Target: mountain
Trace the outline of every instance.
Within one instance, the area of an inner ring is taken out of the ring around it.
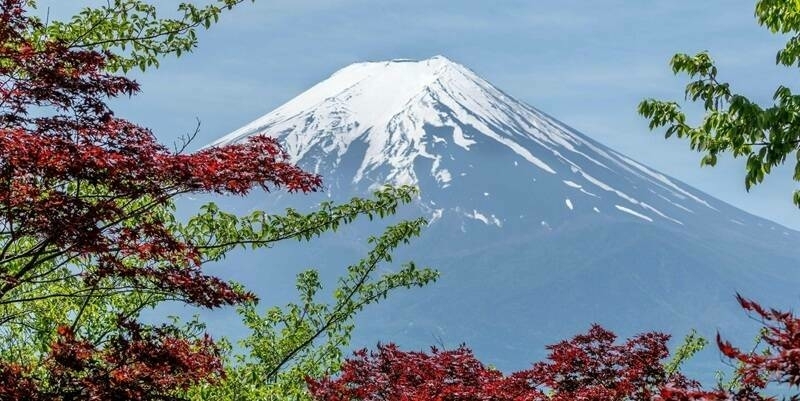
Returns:
[[[367,311],[357,324],[356,345],[369,346],[381,339],[417,348],[442,343],[448,347],[466,341],[482,359],[504,369],[522,368],[546,355],[544,346],[584,331],[595,321],[625,336],[654,329],[672,333],[678,341],[691,327],[712,338],[716,330],[748,347],[759,326],[749,320],[733,299],[736,291],[774,307],[790,308],[798,295],[800,251],[796,248],[800,233],[745,212],[617,152],[498,89],[467,68],[439,55],[426,60],[399,60],[359,63],[345,67],[275,110],[214,142],[211,146],[239,142],[255,133],[278,137],[296,163],[325,177],[327,197],[342,199],[365,194],[382,184],[416,184],[422,195],[404,215],[426,215],[431,223],[422,237],[398,256],[436,267],[444,274],[434,286],[400,294]],[[319,245],[328,256],[359,241],[360,230]],[[699,372],[709,367],[722,368],[713,346],[692,365]],[[249,200],[274,209],[296,202],[296,198],[273,196]],[[237,278],[258,286],[258,279],[246,270]],[[356,244],[345,248],[355,252]]]

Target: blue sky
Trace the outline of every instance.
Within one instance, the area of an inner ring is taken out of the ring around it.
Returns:
[[[272,110],[343,66],[360,61],[399,58],[426,58],[440,53],[470,68],[500,88],[615,149],[736,206],[800,230],[800,212],[791,204],[791,193],[796,186],[788,168],[779,169],[748,194],[744,189],[744,161],[723,159],[716,168],[699,168],[699,155],[688,150],[687,143],[648,132],[646,121],[635,113],[637,103],[647,97],[681,100],[686,79],[672,75],[667,63],[673,53],[709,50],[719,66],[721,79],[732,82],[734,90],[766,103],[779,83],[790,84],[797,71],[775,66],[773,57],[785,40],[758,26],[753,15],[755,1],[729,0],[614,1],[610,0],[439,0],[258,0],[226,14],[218,25],[200,35],[200,47],[191,55],[164,61],[160,69],[133,75],[142,84],[143,94],[119,103],[118,112],[152,129],[167,144],[179,135],[193,130],[196,117],[203,122],[196,146],[203,145]],[[51,6],[51,16],[69,15],[81,2],[41,1],[42,7]],[[174,1],[159,1],[170,8]]]

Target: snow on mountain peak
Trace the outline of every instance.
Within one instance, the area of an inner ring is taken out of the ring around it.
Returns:
[[[218,140],[213,145],[235,142],[255,133],[265,133],[283,138],[287,150],[295,160],[299,160],[313,147],[324,143],[325,151],[343,155],[355,139],[363,136],[369,147],[364,163],[354,179],[358,182],[369,169],[387,162],[395,168],[386,181],[398,184],[415,183],[416,178],[412,168],[414,159],[419,156],[436,159],[425,150],[425,125],[454,128],[453,143],[468,150],[475,141],[463,133],[460,123],[470,124],[486,135],[504,144],[540,168],[550,173],[556,172],[522,147],[497,132],[491,125],[521,124],[518,113],[530,113],[524,106],[511,99],[468,69],[441,55],[424,60],[401,59],[389,61],[356,63],[339,70],[326,80],[316,85],[272,112]]]
[[[307,114],[311,110],[318,117],[323,113],[329,113],[328,118],[318,122],[332,124],[334,128],[344,121],[357,123],[360,128],[350,134],[359,134],[377,125],[385,125],[391,118],[414,98],[441,77],[466,70],[443,56],[436,56],[426,60],[397,59],[388,61],[355,63],[339,70],[326,80],[319,83],[272,112],[218,140],[215,144],[233,142],[250,135],[257,131],[264,131],[282,122]]]
[[[682,224],[681,220],[671,216],[691,214],[695,204],[714,209],[708,202],[664,176],[605,147],[530,106],[507,95],[467,68],[441,55],[423,60],[398,59],[386,61],[356,63],[345,67],[273,111],[214,142],[212,146],[242,141],[250,135],[264,134],[279,138],[293,160],[326,176],[330,176],[344,158],[355,159],[358,166],[347,180],[377,184],[419,184],[423,178],[432,180],[440,188],[448,188],[454,181],[466,178],[465,160],[478,160],[474,150],[503,149],[515,162],[527,162],[539,177],[551,175],[562,189],[589,198],[588,206],[627,213]],[[577,212],[582,202],[576,198],[569,198],[567,210]],[[604,203],[599,205],[595,200],[606,197]]]

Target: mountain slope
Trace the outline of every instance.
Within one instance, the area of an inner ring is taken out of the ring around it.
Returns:
[[[439,55],[426,61],[400,60],[354,64],[339,71],[282,106],[212,144],[239,142],[256,133],[279,137],[295,162],[324,176],[329,197],[345,199],[384,184],[417,184],[422,192],[415,209],[405,211],[409,217],[423,212],[431,222],[422,239],[399,255],[442,269],[442,280],[430,288],[409,292],[369,311],[359,322],[356,343],[367,346],[378,340],[399,342],[417,347],[442,341],[450,346],[465,341],[500,368],[520,368],[544,355],[544,345],[585,330],[594,320],[626,335],[649,329],[662,329],[680,337],[693,326],[709,337],[718,328],[747,342],[756,331],[732,299],[736,290],[774,306],[790,306],[798,294],[800,251],[795,249],[799,233],[740,210],[620,154],[502,92],[470,70]],[[325,257],[310,263],[323,264],[346,254],[339,239],[318,245]],[[288,205],[286,198],[252,199],[273,208]],[[350,242],[356,243],[363,232],[353,229]],[[701,361],[716,361],[716,354],[710,350]],[[240,260],[241,265],[254,265],[253,260]]]
[[[502,201],[500,207],[487,200],[464,204],[464,197],[492,197],[492,177],[484,177],[488,164],[497,164],[492,170],[510,171],[501,191],[509,185],[526,187],[536,192],[557,190],[559,196],[549,193],[549,200],[562,209],[590,211],[617,216],[623,214],[649,222],[653,220],[681,225],[696,221],[696,215],[716,215],[721,225],[775,225],[734,212],[720,202],[595,142],[558,121],[500,91],[468,69],[441,56],[421,61],[402,60],[355,64],[343,69],[277,109],[217,141],[213,145],[235,142],[259,132],[279,137],[294,160],[326,177],[331,186],[345,188],[353,184],[361,191],[381,184],[421,184],[433,219],[450,210],[439,206],[437,195],[458,197],[459,211],[485,223],[497,225],[530,213],[511,214],[507,207]],[[547,220],[541,220],[533,223],[552,225]]]

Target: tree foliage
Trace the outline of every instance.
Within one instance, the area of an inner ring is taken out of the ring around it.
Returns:
[[[39,21],[32,34],[36,42],[50,38],[58,38],[69,47],[113,53],[114,57],[105,64],[106,70],[126,72],[136,67],[143,71],[151,67],[158,67],[160,58],[170,55],[180,56],[195,49],[198,43],[197,29],[207,29],[219,21],[222,14],[248,0],[211,0],[203,2],[174,2],[175,11],[164,17],[165,11],[151,2],[140,0],[112,0],[103,5],[92,7],[87,7],[67,21]],[[35,7],[37,1],[27,1],[30,6]]]
[[[665,137],[688,138],[690,148],[704,154],[700,165],[716,165],[718,155],[729,152],[734,158],[746,157],[745,187],[749,189],[762,181],[777,166],[787,162],[794,163],[794,180],[800,182],[800,97],[789,86],[781,85],[774,90],[772,105],[761,105],[734,91],[730,84],[718,78],[718,69],[708,52],[702,52],[695,55],[675,54],[670,63],[674,73],[686,73],[692,80],[685,88],[685,99],[702,104],[704,115],[701,122],[696,125],[689,124],[685,113],[677,102],[648,99],[640,103],[638,112],[649,120],[650,129],[666,127]],[[740,305],[765,324],[752,351],[744,352],[717,336],[717,344],[721,352],[736,363],[736,372],[730,383],[719,383],[715,391],[665,391],[664,396],[672,400],[772,400],[776,398],[764,395],[767,385],[784,386],[795,392],[791,399],[800,399],[797,392],[800,385],[800,342],[800,321],[792,313],[763,308],[757,303],[737,295]],[[793,0],[757,0],[755,8],[755,16],[758,23],[771,31],[788,37],[785,46],[777,52],[775,60],[777,65],[788,67],[800,67],[800,2]],[[800,207],[800,191],[795,191],[793,198],[795,204]],[[766,345],[760,353],[755,351],[762,342]]]
[[[121,280],[132,287],[151,285],[160,290],[177,294],[190,302],[210,307],[241,302],[249,297],[199,272],[199,254],[196,245],[186,242],[169,232],[163,215],[149,213],[180,194],[204,192],[246,194],[254,187],[273,187],[306,192],[318,189],[322,180],[317,176],[305,173],[287,161],[285,154],[271,138],[257,137],[246,144],[207,149],[191,154],[176,154],[157,143],[151,131],[114,116],[105,99],[136,92],[139,85],[127,79],[102,72],[109,56],[92,51],[69,49],[60,39],[33,45],[26,31],[36,23],[26,17],[18,0],[5,0],[0,17],[0,76],[4,77],[0,91],[0,150],[3,155],[0,180],[0,208],[3,214],[2,248],[0,252],[0,263],[5,267],[0,286],[0,300],[6,303],[15,301],[14,289],[37,280],[64,265],[93,265],[83,270],[70,272],[70,276],[101,286],[104,278]],[[128,268],[133,261],[141,266],[136,269]]]
[[[179,6],[186,14],[178,20],[158,19],[153,8],[140,1],[115,1],[100,9],[87,9],[69,23],[44,23],[26,14],[24,0],[0,0],[0,259],[0,400],[171,400],[227,378],[220,346],[204,333],[203,323],[144,325],[137,321],[141,311],[169,300],[210,308],[238,304],[253,328],[297,320],[297,330],[285,333],[300,342],[277,341],[283,356],[273,373],[274,377],[301,356],[314,354],[313,341],[326,333],[340,345],[345,337],[339,335],[357,310],[394,289],[424,284],[436,277],[434,272],[409,265],[397,272],[375,277],[376,264],[390,259],[389,251],[417,234],[424,221],[405,222],[388,230],[376,243],[368,259],[352,268],[340,286],[332,308],[303,297],[301,318],[295,319],[299,308],[289,308],[286,316],[275,321],[273,312],[263,319],[254,313],[256,297],[241,286],[203,273],[202,264],[219,260],[236,247],[262,248],[285,239],[307,240],[362,216],[383,216],[394,212],[399,203],[408,203],[416,193],[412,187],[390,188],[377,192],[373,199],[355,199],[344,205],[323,204],[317,211],[305,215],[289,209],[283,217],[257,212],[241,217],[226,213],[211,203],[186,223],[175,219],[173,199],[184,194],[206,193],[246,195],[255,188],[308,192],[320,189],[321,179],[294,166],[274,139],[256,136],[246,143],[205,149],[188,154],[161,146],[149,130],[115,116],[107,100],[139,92],[135,81],[108,72],[136,65],[151,66],[159,56],[190,50],[196,42],[194,28],[211,24],[222,10],[242,1],[220,1],[204,8],[186,4]],[[311,271],[301,281],[301,289],[313,297],[316,285]]]
[[[200,401],[205,399],[248,401],[275,400],[299,400],[310,399],[305,384],[306,376],[319,377],[339,372],[343,358],[343,351],[349,344],[355,315],[366,306],[384,298],[395,289],[424,285],[436,279],[437,273],[429,269],[419,269],[411,262],[396,271],[377,275],[380,265],[391,261],[391,251],[418,234],[425,223],[423,218],[399,223],[388,228],[383,235],[369,240],[373,248],[364,259],[348,267],[346,275],[340,278],[337,286],[330,295],[331,301],[320,299],[322,284],[316,271],[310,270],[298,273],[297,286],[300,301],[281,307],[270,307],[261,315],[254,304],[246,304],[238,309],[251,334],[240,342],[242,351],[236,354],[229,353],[230,362],[224,381],[196,387],[189,392],[189,398]]]
[[[669,335],[652,332],[636,336],[621,344],[615,344],[616,335],[594,324],[587,333],[547,347],[550,352],[546,361],[534,363],[531,368],[505,375],[480,363],[466,346],[447,351],[432,349],[431,353],[402,351],[394,345],[379,345],[376,351],[359,350],[345,362],[340,373],[319,379],[307,378],[309,390],[316,401],[393,401],[400,400],[433,401],[457,400],[562,401],[580,400],[599,401],[765,401],[778,399],[765,393],[769,384],[791,393],[791,400],[800,399],[800,319],[791,313],[763,307],[757,303],[737,295],[740,305],[764,324],[763,336],[764,348],[742,351],[717,335],[717,345],[724,356],[737,363],[736,374],[738,386],[719,386],[712,390],[704,390],[698,382],[685,377],[677,369],[680,362],[704,344],[693,333],[688,336],[671,361],[665,360],[669,355],[666,345]]]
[[[245,194],[255,187],[311,192],[320,186],[320,177],[305,173],[287,161],[284,153],[274,141],[262,137],[241,145],[209,149],[192,154],[173,153],[157,143],[150,131],[115,116],[106,103],[107,99],[139,91],[136,82],[103,71],[112,55],[77,48],[61,39],[32,40],[41,25],[26,15],[22,0],[2,0],[0,11],[0,164],[0,240],[0,321],[9,335],[19,334],[31,312],[30,304],[43,299],[79,299],[86,306],[92,298],[134,292],[211,307],[253,300],[253,295],[200,271],[202,251],[195,244],[170,232],[164,209],[179,194],[205,192]],[[221,374],[221,365],[207,362],[205,370],[186,363],[218,358],[217,348],[210,340],[192,340],[164,329],[145,329],[125,316],[118,316],[119,322],[98,349],[96,343],[74,337],[74,328],[85,308],[77,310],[70,325],[44,320],[37,321],[49,327],[33,327],[33,331],[56,327],[58,337],[47,350],[32,357],[41,360],[41,369],[47,370],[46,382],[38,383],[38,393],[16,394],[22,399],[75,399],[111,399],[123,379],[146,387],[130,388],[130,399],[161,399],[166,393]],[[7,372],[32,373],[29,365],[3,364]]]
[[[661,361],[668,355],[666,344],[669,336],[658,333],[648,333],[637,336],[620,345],[614,344],[617,336],[595,324],[587,333],[548,347],[549,351],[548,360],[536,363],[529,369],[506,375],[499,371],[488,368],[476,359],[470,350],[463,345],[455,350],[444,351],[433,348],[430,353],[401,351],[394,345],[379,345],[377,351],[369,353],[365,350],[357,351],[352,359],[347,359],[339,376],[320,379],[308,378],[309,389],[315,399],[321,401],[370,400],[403,400],[436,401],[455,400],[540,401],[594,400],[598,401],[653,400],[658,396],[660,389],[668,384],[685,389],[695,388],[698,384],[677,373],[668,374]]]
[[[718,78],[718,70],[711,56],[706,51],[695,55],[677,54],[670,60],[673,72],[686,74],[693,80],[685,87],[686,100],[701,103],[705,114],[701,122],[696,125],[689,123],[686,115],[679,104],[673,101],[661,101],[650,99],[641,102],[638,109],[639,113],[650,120],[650,128],[666,127],[665,135],[688,139],[690,148],[704,154],[700,165],[715,165],[719,154],[730,152],[734,157],[746,157],[745,187],[749,190],[751,186],[760,183],[773,168],[786,162],[794,163],[794,180],[800,182],[800,98],[790,87],[782,85],[773,91],[773,104],[763,106],[734,91],[729,83],[722,81]],[[773,32],[790,36],[787,43],[776,55],[776,63],[787,67],[800,66],[800,11],[794,1],[780,0],[759,0],[756,4],[755,15],[759,24]],[[795,191],[794,202],[800,207],[800,191]]]
[[[717,335],[716,342],[722,354],[737,364],[734,380],[726,385],[719,383],[716,389],[710,391],[695,389],[691,390],[683,389],[667,388],[662,391],[663,399],[673,401],[697,400],[706,401],[762,401],[777,400],[774,396],[767,395],[767,389],[770,384],[773,390],[779,390],[789,394],[791,400],[800,399],[800,359],[798,355],[800,348],[800,319],[792,313],[766,308],[737,294],[737,300],[744,309],[764,325],[759,337],[759,343],[763,342],[765,346],[761,349],[755,348],[749,351],[743,351]]]

